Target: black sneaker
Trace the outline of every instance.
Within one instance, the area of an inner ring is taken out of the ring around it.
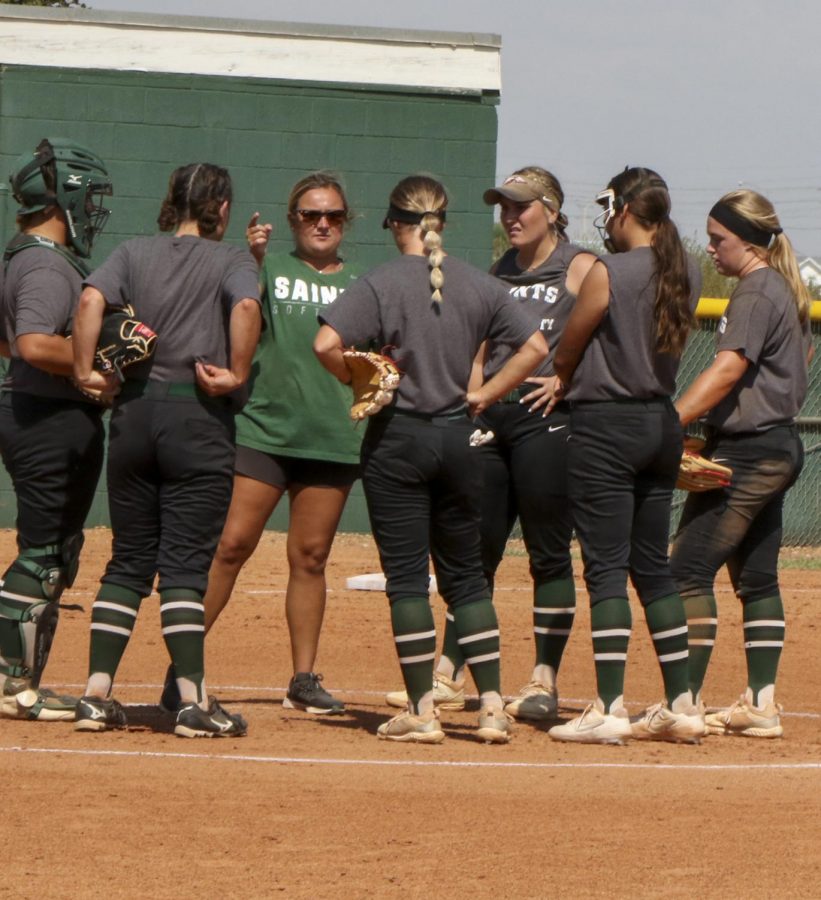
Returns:
[[[206,712],[196,703],[183,704],[178,712],[174,733],[179,736],[191,738],[198,737],[237,737],[245,735],[247,731],[247,722],[240,714],[231,714],[222,708],[214,697],[209,697],[209,707]]]
[[[168,668],[166,674],[159,704],[163,710],[170,713],[174,713],[178,712],[181,704],[181,698],[176,680],[176,673],[173,663]]]
[[[74,730],[81,731],[102,731],[110,729],[127,728],[127,720],[125,712],[120,703],[114,699],[102,700],[96,697],[84,696],[77,703],[76,708]]]
[[[290,681],[287,693],[283,703],[284,708],[302,710],[314,714],[339,714],[344,713],[345,707],[343,702],[335,698],[321,686],[321,682],[323,678],[322,674],[308,673],[297,673]]]

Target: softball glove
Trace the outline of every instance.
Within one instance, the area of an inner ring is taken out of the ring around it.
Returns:
[[[157,337],[154,331],[136,318],[133,308],[129,305],[121,309],[111,310],[104,316],[97,348],[94,357],[94,368],[105,374],[116,374],[123,381],[122,369],[150,358],[154,351]]]
[[[731,482],[732,469],[711,460],[689,449],[685,449],[680,463],[678,480],[676,484],[677,488],[693,492],[701,492],[729,486]]]
[[[129,305],[120,309],[106,311],[103,319],[98,343],[93,362],[94,369],[105,374],[115,374],[121,383],[124,379],[122,369],[149,358],[154,352],[157,336],[155,332],[143,323],[136,319],[133,308]],[[103,406],[111,406],[114,398],[119,391],[119,387],[112,393],[81,385],[72,378],[70,383],[88,399]]]
[[[350,412],[351,419],[359,421],[375,413],[392,402],[395,390],[399,383],[401,375],[393,361],[386,356],[375,352],[367,351],[345,350],[343,354],[344,361],[351,375],[351,384],[353,391],[353,402]]]

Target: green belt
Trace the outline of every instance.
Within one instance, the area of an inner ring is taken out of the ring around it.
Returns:
[[[396,416],[417,419],[424,421],[431,422],[453,421],[465,419],[468,414],[468,410],[466,406],[448,413],[432,415],[409,410],[401,409],[394,407],[384,407],[375,417],[388,418]]]
[[[520,399],[536,389],[539,385],[531,384],[522,384],[501,397],[497,402],[504,403],[519,403]]]
[[[194,383],[183,383],[159,381],[125,380],[118,396],[118,400],[127,400],[135,398],[141,398],[160,401],[195,400],[205,403],[224,405],[229,401],[224,397],[211,397],[203,391]]]

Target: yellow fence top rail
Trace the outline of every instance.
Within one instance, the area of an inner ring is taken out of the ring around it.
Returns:
[[[699,301],[696,313],[698,318],[719,318],[724,314],[729,299],[701,297]],[[815,301],[811,304],[810,315],[812,321],[821,321],[821,301]]]

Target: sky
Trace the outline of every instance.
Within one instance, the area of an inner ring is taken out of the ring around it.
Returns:
[[[673,216],[682,234],[703,243],[706,214],[719,196],[742,185],[770,198],[799,256],[821,257],[821,110],[817,99],[821,78],[821,5],[815,0],[687,0],[511,0],[381,0],[231,0],[230,6],[222,0],[89,0],[92,9],[256,19],[261,20],[498,34],[502,39],[502,77],[497,164],[499,180],[523,165],[538,164],[552,171],[562,183],[572,239],[591,238],[595,194],[625,165],[644,165],[659,171],[671,189]]]

